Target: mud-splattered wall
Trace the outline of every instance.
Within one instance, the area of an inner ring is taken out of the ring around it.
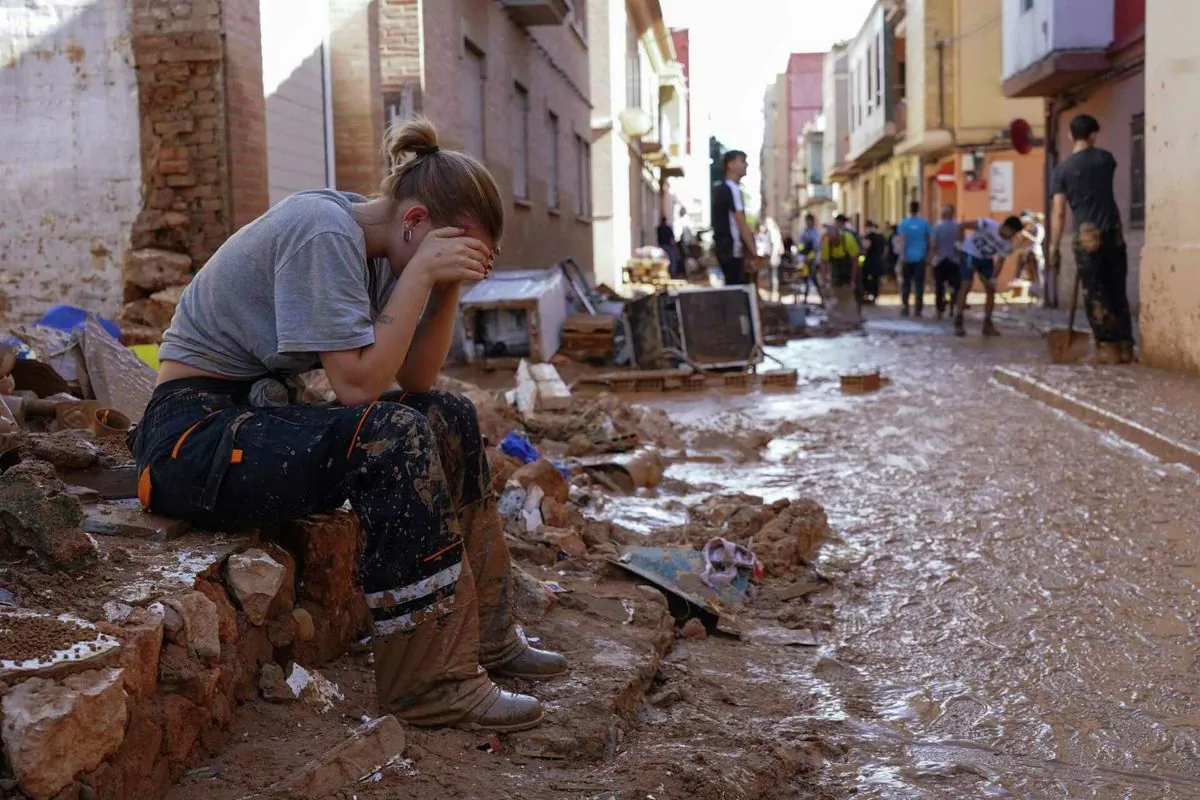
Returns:
[[[129,245],[131,226],[140,209],[141,179],[137,82],[131,48],[129,3],[125,0],[32,0],[0,7],[0,186],[0,326],[34,319],[53,303],[70,303],[114,316],[122,309],[122,260]]]

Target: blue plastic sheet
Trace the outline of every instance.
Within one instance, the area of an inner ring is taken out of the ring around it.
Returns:
[[[515,432],[511,432],[501,442],[500,449],[503,454],[519,461],[523,464],[528,464],[540,459],[541,455],[533,445],[526,438]],[[557,462],[551,462],[568,480],[571,476],[570,470],[564,464]]]
[[[36,324],[46,327],[67,332],[72,332],[86,323],[87,313],[84,309],[68,305],[55,305],[48,310]],[[102,317],[96,316],[105,330],[116,339],[120,340],[120,329],[116,324]]]

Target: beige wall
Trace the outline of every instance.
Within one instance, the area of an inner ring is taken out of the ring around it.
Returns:
[[[907,120],[906,145],[912,148],[919,148],[925,139],[925,133],[940,128],[944,112],[946,126],[952,125],[955,117],[956,72],[954,46],[944,47],[939,73],[939,59],[937,42],[950,36],[954,29],[956,0],[908,0],[906,7],[906,36],[905,40]]]
[[[1195,97],[1200,96],[1200,60],[1195,47],[1194,31],[1200,26],[1200,4],[1190,0],[1157,0],[1147,4],[1146,39],[1154,44],[1145,51],[1146,118],[1154,123],[1146,125],[1146,166],[1147,220],[1141,264],[1141,327],[1143,360],[1151,365],[1200,374],[1200,272],[1196,265],[1196,255],[1200,250],[1200,233],[1194,223],[1200,211],[1200,162],[1195,153],[1196,132],[1200,125]]]
[[[1016,118],[1024,118],[1031,124],[1037,137],[1044,132],[1044,104],[1041,98],[1008,98],[1003,94],[1001,80],[1003,46],[1001,24],[1002,0],[957,0],[955,56],[956,107],[955,112],[956,135],[960,145],[990,142],[998,129],[1005,128]]]

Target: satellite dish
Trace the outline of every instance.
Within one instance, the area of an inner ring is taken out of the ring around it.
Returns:
[[[1009,135],[1013,149],[1018,153],[1022,155],[1028,154],[1032,150],[1033,144],[1033,133],[1031,125],[1024,118],[1017,118],[1010,124]]]

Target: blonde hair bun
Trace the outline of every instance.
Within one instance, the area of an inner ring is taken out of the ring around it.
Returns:
[[[389,128],[384,141],[384,151],[394,165],[403,164],[415,157],[420,157],[437,152],[439,148],[437,130],[431,121],[422,116],[408,121],[394,124]]]

